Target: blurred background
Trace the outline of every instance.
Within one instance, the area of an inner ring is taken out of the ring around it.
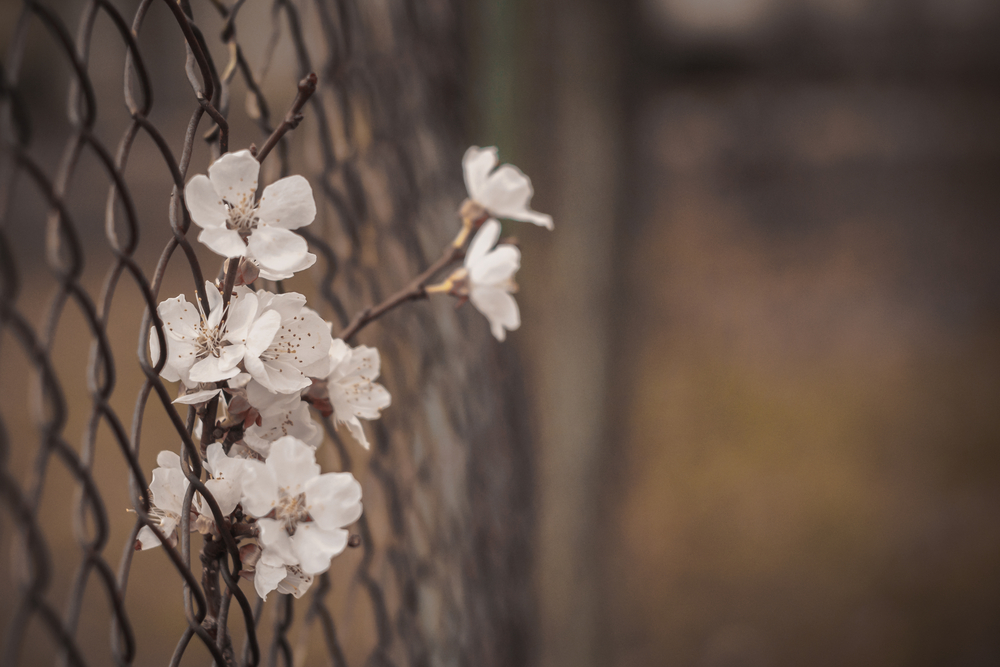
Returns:
[[[640,0],[626,3],[554,2],[484,3],[476,13],[484,40],[475,80],[476,142],[501,142],[535,180],[537,208],[554,213],[557,230],[526,249],[522,299],[526,325],[515,339],[526,353],[542,430],[538,545],[543,664],[751,666],[806,665],[1000,665],[1000,344],[1000,31],[1000,4],[977,0]]]
[[[504,387],[524,425],[510,426],[495,414],[479,415],[482,430],[507,428],[518,445],[499,450],[523,476],[519,503],[499,513],[513,534],[509,571],[486,589],[520,601],[504,611],[517,646],[479,664],[603,666],[789,667],[801,665],[987,666],[1000,664],[1000,164],[1000,7],[995,0],[438,0],[425,8],[448,42],[447,58],[416,60],[447,93],[429,103],[453,134],[439,143],[433,186],[448,214],[464,195],[456,162],[466,144],[498,145],[502,161],[521,166],[535,185],[534,208],[555,216],[555,231],[510,224],[523,252],[519,299],[523,322],[499,357],[478,313],[441,306],[432,313],[469,331],[498,367],[523,378]],[[158,2],[144,34],[154,78],[168,92],[157,99],[156,119],[179,138],[192,108],[176,28]],[[51,135],[35,144],[36,158],[55,169],[65,136],[66,67],[49,69],[41,58],[27,61],[25,80],[57,82],[24,87],[30,103],[51,113]],[[169,234],[162,212],[170,183],[160,164],[130,166],[135,188],[158,198],[137,261],[151,267]],[[32,428],[23,383],[27,362],[0,343],[4,422],[8,431]],[[238,25],[251,64],[264,58],[270,4],[248,0]],[[87,341],[72,335],[84,323],[67,310],[60,363],[84,395]],[[100,286],[102,197],[92,201],[86,173],[75,181],[76,205],[95,214],[91,285]],[[169,654],[183,621],[180,599],[147,621],[171,627],[167,637],[145,639],[151,655]],[[24,281],[18,304],[40,326],[52,277]],[[95,51],[91,75],[120,91],[123,53]],[[19,224],[16,239],[24,258],[44,256],[44,224]],[[115,138],[128,113],[117,102],[102,106],[99,130]],[[400,664],[475,664],[466,652],[431,652]],[[274,73],[265,80],[277,116],[292,98],[285,79]],[[11,219],[44,221],[46,209],[37,196],[20,199]],[[155,597],[156,561],[147,558],[132,576]],[[18,2],[0,8],[0,46],[11,38]],[[120,411],[128,415],[139,379],[123,370]],[[240,95],[231,112],[234,133],[254,130]],[[291,66],[295,49],[284,40],[276,46],[273,73]],[[51,491],[43,516],[62,517],[68,500]],[[130,502],[123,487],[105,498],[112,517]],[[10,469],[27,470],[33,451],[13,448]],[[341,618],[362,602],[350,590],[335,603]],[[301,132],[293,137],[307,163],[320,160]],[[79,4],[51,2],[74,27]],[[184,290],[183,266],[164,286],[165,294]],[[125,290],[116,300],[141,310],[138,292]],[[199,143],[192,174],[209,161],[208,150]],[[337,571],[348,577],[359,561],[349,553]],[[375,32],[376,43],[402,39],[403,32]],[[84,429],[83,412],[71,416],[68,434]],[[433,593],[420,591],[416,606],[435,605]],[[433,549],[428,560],[461,567]],[[93,630],[105,642],[107,613]],[[351,665],[367,653],[347,647]],[[469,448],[459,433],[453,450]]]

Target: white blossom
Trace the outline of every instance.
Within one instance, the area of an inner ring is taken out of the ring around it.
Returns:
[[[218,504],[222,515],[230,515],[242,499],[242,482],[247,460],[241,458],[227,455],[221,443],[213,443],[206,448],[207,458],[205,465],[210,477],[204,484]],[[207,505],[198,495],[203,515],[212,515]]]
[[[200,174],[191,179],[185,188],[184,195],[192,221],[202,229],[197,238],[214,252],[225,257],[248,257],[259,267],[261,276],[274,280],[290,277],[294,272],[310,267],[317,258],[308,251],[306,240],[291,230],[311,224],[316,216],[316,208],[309,182],[304,177],[296,175],[280,179],[265,188],[259,202],[255,201],[260,165],[248,150],[223,155],[209,167],[208,176]]]
[[[319,446],[323,439],[322,429],[312,418],[307,404],[296,394],[272,394],[256,382],[251,382],[247,388],[247,396],[249,403],[258,409],[261,421],[260,425],[252,425],[244,431],[243,443],[265,458],[269,455],[272,442],[285,436],[294,436],[314,448]],[[268,396],[271,400],[261,399]]]
[[[149,488],[152,498],[149,514],[153,522],[157,523],[160,530],[172,544],[176,544],[177,538],[176,532],[179,524],[183,501],[189,482],[181,470],[180,459],[176,453],[162,450],[157,457],[158,467],[153,470],[152,479]],[[143,550],[160,546],[160,540],[148,526],[143,526],[137,536],[137,541]]]
[[[492,217],[502,218],[529,222],[549,229],[553,228],[552,216],[534,211],[530,207],[530,200],[533,194],[530,179],[514,165],[505,164],[497,168],[498,160],[498,152],[496,147],[480,148],[472,145],[466,152],[463,158],[463,167],[464,177],[470,199],[476,202]]]
[[[254,581],[255,589],[260,597],[266,599],[266,594],[274,590],[282,594],[291,594],[296,598],[300,598],[311,586],[314,579],[313,575],[305,573],[299,565],[287,565],[274,552],[265,549],[256,563]]]
[[[520,252],[514,245],[502,244],[492,248],[500,236],[500,224],[492,219],[484,223],[470,244],[464,263],[464,269],[460,269],[451,280],[459,284],[463,279],[468,282],[462,291],[479,311],[488,319],[492,333],[498,341],[504,341],[507,330],[516,330],[520,325],[520,316],[517,304],[512,294],[517,288],[513,278],[520,265]]]
[[[383,386],[375,382],[380,373],[380,356],[377,349],[361,346],[352,348],[340,339],[333,339],[330,354],[332,370],[326,378],[326,386],[334,417],[338,424],[345,424],[355,439],[368,450],[369,444],[359,419],[372,420],[379,418],[382,410],[391,405],[391,396]]]
[[[358,519],[362,512],[360,483],[349,473],[320,473],[313,448],[295,437],[285,436],[273,442],[266,462],[248,460],[243,485],[242,505],[247,514],[256,518],[262,552],[256,567],[255,587],[261,598],[276,589],[279,583],[300,572],[304,575],[315,575],[328,570],[331,558],[342,552],[347,545],[349,533],[343,528]]]
[[[318,365],[323,366],[328,355],[332,338],[325,322],[314,312],[304,307],[305,297],[298,293],[276,294],[261,291],[256,293],[259,299],[259,316],[247,337],[244,366],[253,379],[272,392],[283,394],[298,392],[311,384],[308,374]]]
[[[256,295],[247,288],[240,288],[229,303],[227,320],[223,322],[222,296],[213,284],[205,282],[209,311],[206,315],[200,303],[194,304],[187,302],[184,295],[166,299],[158,305],[157,311],[163,323],[167,349],[166,363],[159,374],[169,381],[181,381],[188,387],[204,382],[217,382],[234,377],[240,372],[238,365],[244,356],[247,334],[258,309]],[[155,330],[150,329],[151,360],[155,363],[159,356],[159,346]]]
[[[157,457],[158,467],[153,470],[153,479],[149,488],[152,496],[150,515],[172,544],[176,544],[184,497],[190,484],[182,469],[179,455],[170,451],[161,451]],[[246,461],[242,458],[227,456],[221,443],[211,443],[207,449],[207,461],[205,465],[209,475],[204,484],[219,506],[222,515],[230,515],[242,498],[242,482]],[[193,496],[191,508],[190,530],[208,533],[214,529],[215,522],[210,508],[199,492]],[[162,543],[148,526],[143,526],[136,537],[142,550],[158,546]]]

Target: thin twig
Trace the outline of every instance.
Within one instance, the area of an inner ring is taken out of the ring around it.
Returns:
[[[228,308],[235,285],[236,278],[239,272],[241,261],[241,257],[234,257],[227,260],[228,265],[222,290],[222,308],[223,310],[220,321],[220,328],[226,320],[228,315]]]
[[[262,147],[257,151],[256,158],[261,163],[288,131],[297,127],[303,118],[301,109],[316,90],[317,82],[317,74],[311,72],[298,83],[298,93],[283,121],[273,132]]]
[[[228,615],[228,597],[223,598],[223,592],[220,587],[219,577],[220,569],[225,552],[225,547],[221,540],[215,540],[206,535],[201,554],[201,560],[203,568],[202,577],[202,587],[205,593],[208,606],[208,612],[203,620],[201,625],[215,641],[216,646],[225,659],[224,663],[213,663],[220,667],[229,667],[235,665],[231,641],[225,627],[221,625],[226,617],[222,615],[224,610]]]
[[[405,302],[427,298],[426,285],[438,272],[453,262],[461,258],[464,253],[462,248],[449,245],[438,260],[425,271],[414,279],[404,288],[397,292],[381,303],[373,307],[369,307],[357,314],[347,327],[340,332],[339,337],[347,342],[366,325]]]

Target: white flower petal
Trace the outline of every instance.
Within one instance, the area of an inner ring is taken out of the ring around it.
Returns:
[[[307,506],[312,517],[319,526],[327,530],[344,527],[353,523],[361,516],[362,510],[361,498],[362,494],[361,486],[351,473],[327,473],[309,480],[305,486]]]
[[[246,348],[242,345],[230,345],[222,348],[219,355],[220,364],[220,368],[227,371],[234,368],[243,358]],[[237,373],[230,376],[233,377],[240,373],[238,368]]]
[[[142,550],[148,549],[161,546],[162,544],[160,540],[152,530],[147,526],[143,526],[137,534],[137,540],[140,544]]]
[[[229,258],[236,257],[241,257],[246,255],[246,245],[236,230],[232,230],[225,228],[211,228],[207,229],[203,229],[196,239],[218,255]]]
[[[279,487],[285,490],[287,494],[293,496],[304,492],[305,483],[320,474],[320,467],[315,461],[315,453],[313,449],[296,438],[289,436],[277,439],[272,445],[270,454],[266,462],[267,467],[272,470]]]
[[[329,355],[328,355],[311,364],[301,367],[301,372],[306,376],[310,378],[326,378],[332,371],[335,365]]]
[[[256,190],[259,171],[259,164],[255,158],[251,156],[249,150],[243,150],[224,155],[214,162],[208,169],[210,179],[219,197],[223,198],[233,206],[242,207],[253,204],[254,194]]]
[[[257,522],[260,532],[260,541],[264,549],[261,556],[262,560],[273,562],[273,559],[278,559],[286,565],[298,564],[298,560],[289,535],[283,522],[274,519],[260,518]]]
[[[315,218],[317,212],[311,187],[307,179],[297,174],[278,180],[265,188],[261,197],[257,213],[260,222],[269,226],[287,229],[294,229],[311,224]]]
[[[311,385],[311,380],[304,375],[293,365],[282,361],[272,360],[262,364],[263,374],[259,376],[255,374],[253,378],[272,391],[283,394],[297,393]],[[253,372],[248,366],[247,370]]]
[[[292,595],[297,599],[302,597],[308,590],[311,586],[314,580],[313,576],[305,573],[297,566],[288,566],[286,569],[286,577],[278,584],[277,589],[279,593]]]
[[[349,536],[347,531],[342,529],[324,530],[313,523],[302,523],[297,526],[295,534],[291,538],[293,548],[298,559],[300,568],[306,573],[314,575],[324,572],[329,568],[331,559],[340,553],[346,548]]]
[[[189,393],[179,397],[172,402],[176,404],[197,405],[206,402],[215,396],[221,393],[222,389],[210,389]]]
[[[553,225],[551,217],[531,210],[529,204],[533,191],[530,181],[517,167],[505,163],[490,175],[483,190],[476,195],[475,200],[485,207],[493,216],[529,222],[551,229]]]
[[[368,383],[364,385],[358,385],[358,392],[350,403],[354,415],[367,420],[379,419],[382,411],[391,405],[391,396],[383,385],[376,383]]]
[[[216,501],[223,516],[227,516],[233,512],[240,501],[241,495],[241,490],[239,486],[227,480],[221,480],[211,479],[204,482],[206,487]],[[211,517],[211,512],[206,503],[205,513]]]
[[[470,244],[464,263],[467,268],[473,266],[484,258],[497,241],[501,232],[501,225],[496,219],[489,219],[482,225]]]
[[[273,392],[255,380],[253,380],[246,385],[247,399],[253,407],[257,408],[262,413],[275,413],[293,409],[301,400],[298,394],[280,394]]]
[[[279,403],[276,410],[272,408],[261,411],[261,426],[253,425],[244,432],[244,440],[246,444],[266,457],[270,452],[270,443],[282,437],[290,435],[301,440],[314,449],[322,443],[322,430],[312,418],[307,404],[294,395],[295,402],[290,404]]]
[[[212,328],[217,327],[221,321],[223,300],[222,296],[218,288],[211,281],[205,281],[205,287],[206,297],[208,302],[205,320],[206,324]]]
[[[346,419],[340,419],[338,414],[338,422],[345,424],[355,440],[366,450],[370,449],[370,445],[368,441],[362,425],[357,416],[353,415],[348,416]]]
[[[295,273],[305,270],[311,267],[316,263],[317,256],[307,251],[300,262],[283,270],[273,270],[257,261],[260,277],[271,281],[284,280],[293,277]]]
[[[271,441],[258,435],[258,427],[254,426],[244,432],[243,439],[243,443],[248,447],[259,454],[266,459],[270,454]]]
[[[304,238],[292,231],[276,227],[264,226],[259,226],[248,239],[248,256],[258,261],[261,266],[273,271],[283,271],[302,264],[304,258],[308,251],[308,245]]]
[[[471,303],[489,320],[491,331],[496,339],[502,342],[505,338],[505,330],[516,330],[520,325],[520,316],[516,302],[512,296],[502,288],[491,286],[478,287],[474,286],[469,295]]]
[[[350,356],[346,357],[335,369],[331,379],[337,382],[349,382],[356,379],[370,381],[376,379],[380,373],[380,356],[377,349],[361,345],[350,350]]]
[[[332,339],[325,322],[313,311],[307,309],[290,320],[284,320],[267,350],[265,356],[277,361],[288,363],[300,369],[305,368],[322,359],[327,358]]]
[[[240,293],[237,297],[231,298],[226,324],[226,332],[225,339],[231,343],[245,344],[248,331],[257,313],[257,304],[258,300],[255,294],[251,292],[247,294]]]
[[[227,207],[219,196],[209,178],[204,175],[200,174],[192,178],[184,188],[184,198],[192,221],[202,229],[225,228],[229,216]]]
[[[554,229],[553,219],[551,215],[538,212],[525,205],[524,207],[518,210],[505,213],[500,213],[501,216],[514,220],[532,223],[550,230]]]
[[[196,327],[200,324],[201,318],[197,308],[188,302],[183,294],[174,298],[169,298],[160,303],[157,308],[157,312],[163,323],[165,336],[169,339],[180,340],[193,340],[197,335]],[[155,330],[151,329],[151,333],[155,334]]]
[[[306,297],[300,293],[290,292],[282,294],[278,294],[262,291],[256,293],[259,299],[259,309],[261,313],[271,310],[277,311],[283,321],[290,319],[300,314],[306,303]]]
[[[278,483],[273,470],[264,463],[247,459],[243,476],[241,501],[246,512],[255,517],[262,517],[268,514],[275,506],[279,498],[278,489]]]
[[[246,357],[259,357],[268,347],[281,326],[281,315],[276,311],[270,310],[262,314],[252,325],[246,338]],[[248,367],[247,371],[254,375],[256,374]]]
[[[235,376],[240,372],[238,368],[232,366],[225,368],[226,363],[231,359],[220,357],[215,357],[210,355],[197,362],[191,367],[189,377],[195,382],[219,382]]]
[[[244,354],[243,364],[245,369],[252,378],[266,378],[267,370],[263,363],[258,357],[252,355],[248,352]],[[264,388],[269,392],[270,392],[270,388]],[[251,401],[251,405],[256,407]]]
[[[204,483],[219,504],[221,512],[225,515],[231,514],[240,501],[242,492],[242,483],[246,464],[246,460],[227,456],[221,443],[211,443],[207,449],[207,468],[213,477]]]
[[[351,355],[352,349],[346,342],[339,338],[333,338],[331,342],[330,356],[333,367],[337,366]]]
[[[157,463],[158,467],[167,468],[171,468],[179,470],[181,469],[181,464],[179,455],[175,452],[167,450],[161,450],[157,456]]]
[[[177,515],[181,514],[183,499],[189,483],[180,468],[160,467],[153,470],[153,479],[150,485],[149,489],[153,496],[153,501],[158,508]]]
[[[181,379],[181,375],[171,362],[176,358],[184,356],[175,354],[173,358],[168,354],[163,367],[160,372],[161,377],[172,382],[176,382]],[[150,362],[155,367],[159,360],[160,350],[159,344],[155,329],[150,328],[150,335],[149,343],[150,351]],[[169,339],[167,339],[168,349],[171,345]]]
[[[279,562],[275,563],[264,562],[262,558],[255,566],[254,587],[257,593],[261,598],[266,600],[266,595],[277,588],[279,584],[287,575],[286,567]]]
[[[484,191],[489,174],[498,162],[498,151],[496,147],[480,148],[472,145],[466,152],[463,158],[463,172],[466,186],[471,198],[485,205],[478,195]]]
[[[520,251],[512,245],[502,244],[489,253],[469,268],[469,278],[473,285],[498,285],[510,279],[520,266]]]

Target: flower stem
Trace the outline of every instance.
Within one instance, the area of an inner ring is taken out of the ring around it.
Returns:
[[[226,666],[235,665],[235,662],[231,639],[224,624],[228,611],[228,599],[223,599],[219,578],[222,562],[225,552],[225,546],[223,540],[215,540],[210,535],[205,537],[200,557],[203,566],[202,579],[202,586],[207,606],[207,612],[201,626],[216,640],[220,651],[226,660]]]
[[[404,288],[400,290],[381,303],[373,307],[369,307],[357,314],[347,327],[340,332],[339,337],[347,342],[366,325],[405,302],[427,298],[426,284],[441,270],[463,256],[464,252],[461,246],[449,245],[445,249],[441,257],[425,271],[415,278]]]
[[[303,118],[301,109],[316,90],[318,78],[315,73],[311,72],[298,83],[298,92],[282,123],[272,133],[265,143],[257,152],[255,156],[258,162],[262,162],[285,134],[299,124]]]

